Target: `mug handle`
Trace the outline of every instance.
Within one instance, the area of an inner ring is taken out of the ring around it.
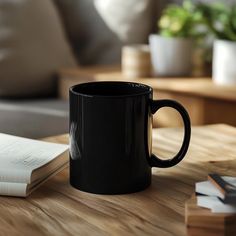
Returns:
[[[182,145],[179,151],[172,159],[164,160],[163,160],[159,158],[153,154],[151,154],[150,161],[151,168],[152,167],[157,167],[166,168],[171,167],[179,163],[184,157],[188,149],[190,140],[191,132],[191,125],[189,116],[187,112],[183,106],[179,103],[173,100],[163,99],[165,100],[151,100],[150,109],[151,107],[151,113],[154,114],[161,108],[164,107],[170,107],[175,109],[179,112],[182,117],[184,124],[184,137]]]

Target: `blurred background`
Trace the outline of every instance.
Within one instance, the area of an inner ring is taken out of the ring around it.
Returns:
[[[190,114],[193,125],[199,125],[217,123],[225,123],[236,126],[236,65],[236,0],[214,1],[194,1],[132,0],[0,0],[0,132],[33,138],[39,138],[68,132],[68,88],[72,85],[86,81],[113,80],[135,81],[150,84],[154,89],[154,98],[170,98],[178,100],[186,107]],[[154,127],[177,126],[181,125],[178,115],[166,109],[154,119]]]

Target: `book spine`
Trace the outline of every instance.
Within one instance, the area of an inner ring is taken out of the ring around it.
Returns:
[[[5,168],[1,167],[0,170],[0,182],[5,182],[22,183],[30,183],[32,171],[28,169],[21,169],[9,168]]]
[[[27,193],[27,184],[23,183],[14,183],[0,182],[0,195],[11,196],[22,197],[26,197]]]

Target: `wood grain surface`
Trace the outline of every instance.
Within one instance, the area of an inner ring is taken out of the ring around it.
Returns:
[[[236,129],[225,125],[213,125],[193,128],[191,143],[186,159],[177,166],[167,169],[153,168],[153,174],[152,185],[144,191],[132,194],[108,196],[91,194],[79,191],[71,187],[68,182],[68,170],[64,170],[33,193],[28,198],[0,197],[0,235],[158,235],[163,236],[178,235],[183,236],[187,233],[184,221],[184,205],[186,200],[189,199],[194,190],[194,185],[196,181],[201,181],[207,178],[207,173],[214,171],[220,174],[236,176]],[[161,157],[167,157],[172,155],[179,147],[182,137],[182,130],[177,128],[175,129],[157,129],[153,130],[153,152]],[[64,135],[45,139],[53,142],[68,143],[68,135]]]

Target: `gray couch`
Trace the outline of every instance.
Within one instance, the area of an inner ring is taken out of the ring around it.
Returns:
[[[0,100],[0,132],[24,137],[33,138],[41,138],[49,136],[56,135],[68,132],[68,102],[58,99],[48,98],[46,99],[41,99],[19,100]]]

